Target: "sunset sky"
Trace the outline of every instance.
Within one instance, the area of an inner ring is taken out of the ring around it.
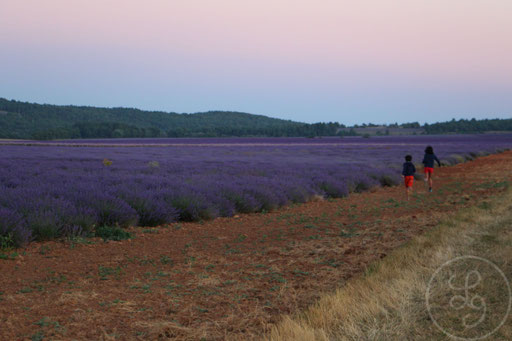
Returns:
[[[454,118],[512,118],[512,0],[353,0],[214,0],[0,0],[0,97],[40,103],[130,107],[178,112],[194,112],[212,110],[235,110],[306,122],[335,121],[347,124],[370,122],[382,123],[420,121],[434,122]]]

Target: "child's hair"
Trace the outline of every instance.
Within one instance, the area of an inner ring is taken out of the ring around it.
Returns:
[[[425,153],[428,154],[434,154],[433,147],[431,146],[427,146],[425,150]]]
[[[408,162],[412,161],[412,156],[410,155],[406,155],[405,158],[406,161]]]

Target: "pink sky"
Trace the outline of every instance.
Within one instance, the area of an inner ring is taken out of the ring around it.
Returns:
[[[0,57],[2,79],[19,79],[0,86],[0,96],[30,101],[117,106],[129,106],[183,112],[217,109],[228,109],[273,115],[305,121],[334,120],[343,122],[356,121],[351,115],[359,114],[366,120],[386,122],[385,114],[396,113],[398,121],[407,120],[407,113],[415,115],[414,120],[423,121],[430,111],[436,120],[464,114],[478,117],[511,115],[512,62],[512,0],[355,1],[249,0],[174,0],[123,1],[115,0],[3,0],[0,4],[0,42],[3,51]]]

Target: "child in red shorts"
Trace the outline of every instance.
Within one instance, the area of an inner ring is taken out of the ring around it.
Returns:
[[[410,161],[412,161],[412,156],[410,155],[406,155],[405,157],[405,161],[407,161],[403,164],[403,168],[402,175],[404,178],[404,180],[406,191],[407,200],[409,201],[410,192],[412,192],[412,188],[414,180],[414,175],[416,171],[414,164]]]
[[[432,176],[434,169],[434,161],[436,161],[439,167],[441,167],[441,163],[437,157],[434,153],[432,146],[427,146],[425,150],[425,153],[424,158],[422,163],[424,164],[425,181],[428,182],[429,188],[429,192],[432,192]]]

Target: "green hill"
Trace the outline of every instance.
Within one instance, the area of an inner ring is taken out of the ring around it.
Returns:
[[[190,114],[183,114],[154,111],[147,111],[131,108],[105,108],[81,106],[62,106],[22,102],[0,98],[0,138],[21,139],[52,139],[85,138],[142,137],[180,137],[253,136],[306,136],[335,135],[340,125],[336,123],[325,123],[309,124],[238,112],[218,111]]]
[[[131,108],[106,108],[82,106],[63,106],[22,102],[0,98],[0,138],[17,139],[42,139],[103,138],[156,137],[196,137],[261,136],[277,137],[284,136],[301,136],[388,135],[469,133],[477,133],[499,131],[512,131],[512,119],[465,119],[421,125],[417,122],[401,124],[378,125],[370,124],[357,125],[350,127],[337,123],[318,123],[310,124],[239,112],[217,111],[189,114],[182,114],[157,111],[147,111]]]

